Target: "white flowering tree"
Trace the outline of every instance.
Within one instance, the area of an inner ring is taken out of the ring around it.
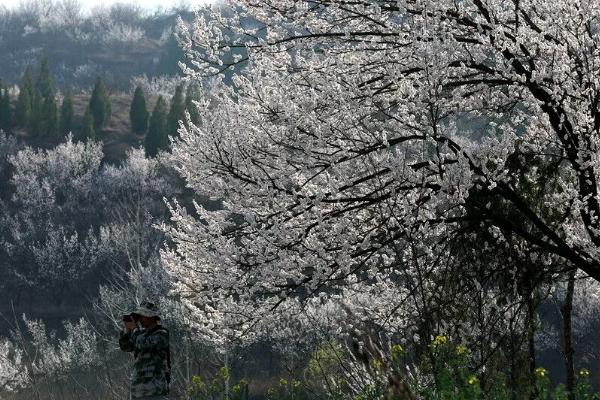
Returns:
[[[58,382],[65,382],[72,389],[82,385],[76,381],[78,375],[100,365],[102,360],[99,351],[99,339],[95,331],[90,328],[89,322],[82,318],[76,322],[64,321],[62,326],[64,333],[59,338],[56,331],[48,331],[44,322],[40,320],[32,320],[23,315],[22,324],[18,321],[11,327],[10,338],[0,338],[0,393],[7,393],[23,391],[31,398],[45,398],[46,394],[54,393],[55,388],[64,395],[63,388]]]
[[[344,2],[335,1],[288,1],[234,2],[235,12],[197,18],[192,27],[180,22],[180,38],[189,58],[185,71],[190,78],[202,82],[211,77],[211,95],[198,103],[201,123],[190,129],[183,127],[173,149],[173,163],[195,192],[224,200],[224,210],[210,212],[199,206],[192,212],[172,203],[172,224],[166,227],[173,243],[162,255],[181,295],[201,319],[212,320],[216,309],[244,332],[258,317],[271,315],[291,297],[329,296],[354,283],[388,285],[392,291],[400,285],[394,275],[418,259],[449,256],[447,244],[454,239],[472,240],[472,246],[488,248],[481,236],[463,235],[465,224],[477,225],[507,250],[514,277],[526,270],[530,278],[562,262],[600,280],[597,182],[598,98],[598,4],[586,1],[559,2],[482,0],[458,2],[442,0]],[[235,76],[231,88],[219,82],[225,71],[246,63],[248,68]],[[419,252],[410,252],[407,243],[419,243]],[[239,55],[238,47],[246,48],[247,56]]]

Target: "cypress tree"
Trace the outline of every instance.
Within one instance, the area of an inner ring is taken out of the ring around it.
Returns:
[[[178,85],[176,90],[171,102],[170,109],[167,119],[167,131],[169,136],[176,137],[178,136],[178,132],[179,122],[181,120],[185,122],[185,101],[183,91],[183,85]]]
[[[63,100],[61,108],[60,116],[59,131],[60,135],[66,135],[73,130],[73,98],[71,93],[67,92]]]
[[[43,132],[47,137],[54,138],[58,136],[59,127],[58,114],[58,110],[55,97],[52,95],[45,98],[43,103],[42,118]]]
[[[141,134],[147,131],[148,125],[149,114],[147,108],[144,93],[141,87],[139,85],[135,91],[131,105],[130,110],[130,114],[131,128],[133,133]]]
[[[23,78],[16,104],[15,115],[16,123],[19,127],[28,128],[31,126],[32,111],[32,107],[34,92],[30,67],[27,68],[25,72]]]
[[[44,102],[41,94],[39,90],[34,90],[34,95],[32,103],[31,124],[31,129],[30,133],[34,136],[42,136],[44,127],[43,119],[43,115],[42,111]]]
[[[44,99],[48,98],[54,95],[54,90],[47,58],[45,56],[41,62],[40,66],[40,70],[36,86],[39,91]]]
[[[200,114],[196,106],[193,102],[200,100],[200,91],[197,85],[191,82],[188,86],[186,94],[186,109],[190,115],[190,119],[192,124],[197,125],[200,120]]]
[[[11,132],[12,125],[11,106],[10,101],[10,97],[9,92],[7,87],[0,87],[0,129],[7,133]]]
[[[167,107],[163,97],[161,95],[158,99],[150,120],[148,132],[145,142],[145,152],[147,157],[153,157],[157,155],[159,151],[167,148],[169,143],[168,140],[168,133],[166,129],[166,115]]]
[[[98,129],[106,126],[110,119],[111,113],[111,109],[110,100],[105,86],[101,78],[98,76],[90,99],[89,106],[90,112],[94,120],[94,128]]]
[[[23,78],[23,86],[26,91],[27,91],[29,96],[32,101],[35,95],[35,89],[33,83],[32,67],[28,66],[25,71]]]
[[[89,140],[96,140],[96,136],[94,118],[88,106],[84,115],[83,120],[83,124],[82,129],[79,136],[79,140],[86,142]]]

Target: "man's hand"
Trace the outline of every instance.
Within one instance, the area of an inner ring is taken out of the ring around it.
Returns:
[[[124,323],[125,331],[128,333],[132,332],[136,327],[136,325],[134,321],[133,320],[131,321],[123,321]]]

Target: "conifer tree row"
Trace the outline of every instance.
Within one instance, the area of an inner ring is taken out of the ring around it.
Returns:
[[[18,127],[28,130],[31,135],[38,137],[43,137],[55,140],[60,138],[58,105],[57,104],[49,64],[47,58],[43,58],[40,63],[39,72],[34,86],[33,79],[30,66],[25,70],[19,92],[15,107],[15,122]],[[0,108],[6,109],[10,110],[10,97],[4,97],[0,103]]]
[[[188,122],[186,112],[189,113],[191,123],[195,124],[199,124],[199,114],[195,102],[200,100],[200,90],[197,85],[191,84],[185,89],[184,84],[178,86],[171,100],[169,109],[167,114],[167,103],[162,96],[159,97],[156,104],[149,121],[149,127],[145,142],[146,156],[151,157],[156,156],[160,150],[166,150],[169,146],[169,138],[177,138],[180,120],[187,126]],[[145,100],[142,87],[136,88],[130,111],[130,117],[133,133],[142,133],[144,128],[145,107]]]
[[[15,121],[17,126],[26,130],[33,136],[55,139],[60,139],[73,130],[74,122],[74,103],[72,94],[67,91],[59,110],[50,71],[48,60],[45,58],[40,62],[39,73],[34,83],[30,67],[27,68],[24,74],[15,107]],[[84,116],[82,130],[77,136],[86,139],[95,139],[97,130],[105,127],[111,117],[111,106],[107,90],[101,78],[97,78],[90,98],[89,105]],[[2,111],[4,97],[0,93],[0,127],[3,126]],[[89,128],[89,121],[92,121],[92,129]]]

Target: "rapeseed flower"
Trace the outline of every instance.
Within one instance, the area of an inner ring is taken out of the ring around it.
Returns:
[[[478,382],[478,380],[476,376],[472,375],[472,377],[471,375],[467,381],[467,383],[470,385],[476,385]]]
[[[438,335],[434,340],[432,343],[432,345],[437,346],[444,345],[448,343],[448,339],[446,336],[442,335]]]
[[[465,346],[460,344],[456,346],[455,351],[456,355],[460,355],[459,356],[466,354],[468,352],[468,348]]]
[[[544,368],[543,367],[539,367],[535,369],[535,375],[539,378],[544,378],[548,375],[548,371]]]

